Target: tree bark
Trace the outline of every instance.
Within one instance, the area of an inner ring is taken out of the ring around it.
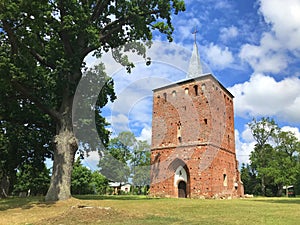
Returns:
[[[63,101],[61,113],[62,117],[57,125],[57,134],[54,138],[54,142],[55,146],[53,163],[52,174],[49,188],[45,198],[46,201],[52,201],[65,200],[71,198],[71,178],[73,167],[75,154],[78,148],[78,143],[73,131],[72,118],[72,108],[73,98],[69,98],[65,97]]]
[[[72,131],[68,130],[60,132],[55,138],[55,142],[56,148],[54,152],[54,159],[53,164],[52,175],[51,179],[50,186],[46,195],[45,200],[50,201],[65,200],[71,198],[71,193],[70,189],[71,185],[71,176],[73,167],[74,159],[75,154],[78,146],[77,141]]]
[[[0,188],[1,189],[0,192],[0,198],[4,198],[8,197],[9,188],[10,182],[9,183],[9,178],[8,176],[4,174],[1,179]]]

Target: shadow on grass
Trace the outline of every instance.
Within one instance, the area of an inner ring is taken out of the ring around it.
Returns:
[[[254,197],[253,201],[263,202],[266,203],[287,204],[300,204],[300,198],[296,197],[298,198],[284,198],[286,197],[279,198],[281,197],[275,198],[269,198],[265,197],[267,198],[261,198],[255,199]]]
[[[24,198],[16,197],[7,197],[9,198],[1,199],[0,200],[0,211],[4,211],[10,209],[18,208],[25,209],[29,209],[35,206],[42,207],[52,207],[50,206],[54,203],[47,203],[44,201],[44,197],[28,197]]]
[[[152,198],[147,196],[141,195],[75,195],[72,197],[82,200],[147,200],[158,199],[156,198]]]

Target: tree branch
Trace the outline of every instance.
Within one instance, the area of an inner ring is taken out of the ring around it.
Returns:
[[[73,49],[69,40],[70,40],[70,37],[68,32],[63,28],[64,26],[64,17],[66,16],[66,12],[64,8],[63,2],[65,1],[61,0],[59,2],[58,8],[60,12],[61,19],[61,23],[62,27],[61,31],[58,32],[61,39],[62,40],[65,51],[69,57],[70,56],[74,54],[74,53]]]
[[[6,32],[8,36],[10,44],[11,44],[11,51],[12,55],[13,55],[17,54],[18,50],[18,43],[17,38],[16,38],[12,29],[8,22],[4,20],[1,20],[3,24],[3,28]]]
[[[101,14],[104,9],[104,7],[112,0],[98,0],[94,8],[94,10],[91,16],[90,21],[95,21]]]
[[[60,115],[56,110],[52,109],[45,105],[36,97],[25,87],[23,86],[19,83],[15,81],[12,81],[12,84],[16,89],[18,91],[22,94],[23,94],[25,98],[29,99],[31,101],[41,110],[55,120],[58,121],[60,120]]]
[[[54,70],[56,67],[55,65],[50,63],[46,60],[45,59],[45,58],[40,55],[33,49],[29,48],[29,51],[33,57],[43,65],[47,66],[48,67],[49,67]]]

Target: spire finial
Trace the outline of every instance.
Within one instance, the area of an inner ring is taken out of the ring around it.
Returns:
[[[196,36],[198,32],[197,28],[195,27],[193,32],[191,33],[194,34],[194,41],[196,44]]]

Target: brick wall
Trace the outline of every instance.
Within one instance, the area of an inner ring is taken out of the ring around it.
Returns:
[[[188,197],[238,196],[243,194],[242,187],[240,181],[235,152],[234,127],[233,106],[233,96],[211,75],[207,75],[201,77],[169,85],[165,87],[154,90],[153,103],[152,136],[151,165],[151,195],[178,197],[178,187],[174,180],[174,170],[180,165],[184,167],[188,175],[187,188],[186,192]],[[234,186],[236,182],[240,185],[238,187]]]

